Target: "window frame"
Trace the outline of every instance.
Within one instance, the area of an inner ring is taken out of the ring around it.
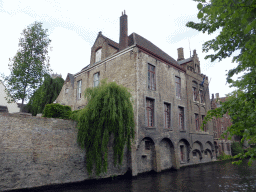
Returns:
[[[196,131],[200,131],[199,118],[199,114],[195,113],[195,121]]]
[[[203,90],[199,90],[199,93],[200,103],[205,103],[205,99],[203,95]]]
[[[164,106],[163,104],[164,108],[164,129],[168,129],[171,130],[171,121],[172,123],[171,118],[171,104],[167,102],[164,102]],[[168,109],[169,107],[169,111],[168,113]],[[168,118],[170,119],[167,119]]]
[[[155,126],[155,99],[154,99],[147,97],[146,98],[146,116],[145,120],[146,120],[145,122],[146,126],[151,128]],[[152,123],[150,123],[150,120],[152,120]],[[151,116],[150,114],[151,111]],[[149,118],[150,117],[152,118]]]
[[[175,76],[175,82],[176,94],[176,98],[182,99],[181,98],[181,78],[177,76]]]
[[[148,62],[147,68],[148,68],[147,72],[148,70],[148,76],[147,74],[148,80],[147,78],[148,83],[148,85],[147,83],[148,89],[155,91],[156,91],[156,67],[153,65],[149,63]]]
[[[180,106],[178,106],[178,122],[179,130],[181,131],[185,131],[185,111],[184,107]],[[182,117],[182,121],[181,119]]]
[[[93,74],[93,87],[97,87],[99,85],[100,81],[99,78],[100,80],[100,72],[97,72]],[[99,80],[95,81],[95,77],[98,73],[98,79]],[[96,84],[95,86],[95,82],[98,82],[97,86]]]
[[[81,92],[82,86],[82,80],[81,79],[77,81],[77,99],[80,100],[81,98],[82,90]]]
[[[98,48],[95,52],[95,63],[101,61],[102,59],[101,60],[102,56],[102,47]],[[97,56],[97,54],[99,54],[100,52],[100,56]],[[96,59],[99,58],[99,60]]]

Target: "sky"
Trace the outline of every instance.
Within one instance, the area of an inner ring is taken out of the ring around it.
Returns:
[[[71,1],[63,0],[42,0],[38,1],[32,0],[0,0],[0,24],[1,28],[0,33],[0,72],[9,75],[10,71],[8,67],[9,59],[14,57],[18,49],[18,43],[21,36],[22,30],[36,21],[43,23],[43,28],[48,30],[49,37],[51,41],[49,48],[50,63],[52,71],[62,75],[65,81],[68,72],[74,74],[89,64],[91,49],[100,30],[102,34],[118,43],[119,41],[119,19],[124,9],[128,17],[128,35],[134,32],[147,39],[175,59],[177,59],[177,48],[184,47],[184,58],[189,58],[195,48],[200,61],[201,69],[201,73],[206,74],[210,81],[209,89],[211,94],[219,93],[221,98],[233,90],[226,83],[226,70],[236,67],[231,58],[225,59],[220,62],[210,62],[210,60],[205,60],[206,53],[202,53],[202,44],[208,40],[214,39],[219,32],[211,35],[204,34],[193,29],[186,27],[186,23],[190,21],[199,22],[197,18],[197,3],[191,0],[172,1],[168,0],[148,1],[141,0],[117,1],[95,1],[75,0]]]

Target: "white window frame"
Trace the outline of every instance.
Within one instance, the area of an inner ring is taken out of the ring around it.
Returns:
[[[93,77],[93,87],[97,87],[99,84],[100,73],[98,72],[94,74]]]
[[[77,81],[77,99],[81,99],[81,92],[82,94],[81,90],[82,84],[82,80],[78,80],[80,81]]]

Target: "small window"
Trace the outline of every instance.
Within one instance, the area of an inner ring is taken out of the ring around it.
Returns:
[[[202,123],[204,121],[205,115],[202,115]],[[204,131],[206,132],[207,131],[206,124],[204,127]]]
[[[178,107],[179,113],[179,129],[182,131],[184,131],[184,108],[182,107]]]
[[[204,153],[207,157],[207,151],[204,151]]]
[[[69,90],[67,87],[65,90],[65,94],[67,94]]]
[[[199,131],[200,130],[199,123],[199,115],[195,113],[195,119],[196,131]]]
[[[176,91],[176,96],[177,98],[181,98],[181,81],[180,77],[175,77]]]
[[[164,127],[168,129],[170,129],[171,125],[171,117],[170,119],[171,115],[170,108],[171,110],[170,104],[166,103],[164,103]]]
[[[205,103],[203,91],[201,89],[199,92],[200,97],[200,101],[201,103]]]
[[[99,72],[94,74],[94,78],[93,83],[94,81],[94,87],[98,86],[99,84],[99,76],[100,78]]]
[[[149,127],[153,127],[154,125],[154,100],[152,99],[148,99],[147,97],[146,102],[146,108],[147,112],[146,110],[147,115],[146,113],[147,120],[146,125]]]
[[[197,156],[197,152],[195,151],[193,151],[193,157],[196,157]]]
[[[148,89],[155,90],[156,90],[156,81],[155,70],[155,66],[148,64]]]
[[[95,62],[101,61],[101,57],[102,49],[101,48],[97,50],[95,56]]]
[[[77,83],[77,99],[81,99],[81,88],[82,80],[79,80]]]

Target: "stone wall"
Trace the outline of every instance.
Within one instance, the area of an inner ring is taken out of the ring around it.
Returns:
[[[16,114],[1,113],[0,116],[0,191],[22,188],[27,188],[55,184],[59,184],[82,181],[91,178],[97,178],[94,173],[89,177],[86,170],[85,157],[85,151],[78,146],[77,141],[77,133],[76,124],[74,121],[49,118],[23,117]],[[113,155],[113,151],[109,150],[109,161],[108,172],[99,177],[109,177],[112,175],[121,175],[127,172],[128,168],[128,155],[126,150],[124,157],[123,164],[120,168],[114,167],[112,159]]]

